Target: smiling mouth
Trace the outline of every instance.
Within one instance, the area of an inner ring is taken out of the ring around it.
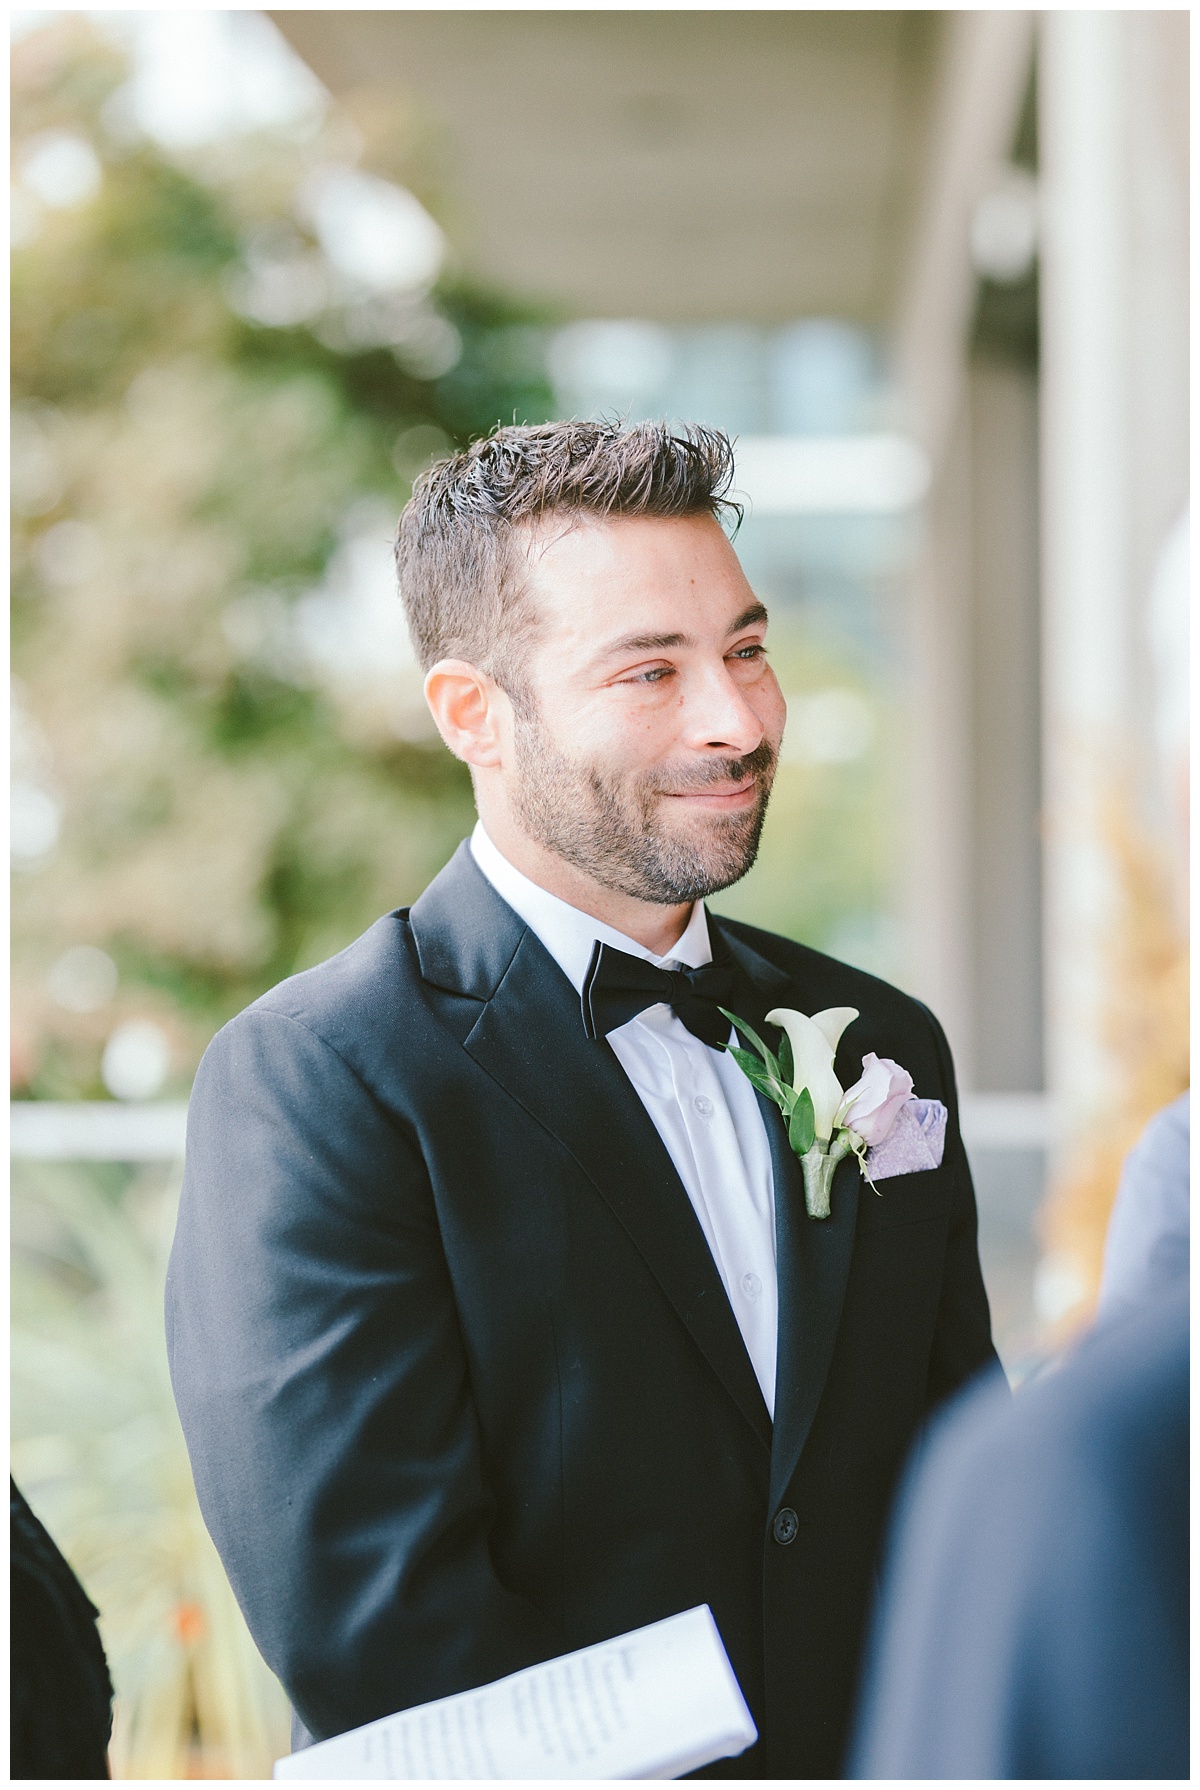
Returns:
[[[740,784],[724,788],[711,786],[681,791],[662,791],[663,795],[670,799],[698,802],[716,807],[735,806],[758,793],[757,779],[751,778]]]

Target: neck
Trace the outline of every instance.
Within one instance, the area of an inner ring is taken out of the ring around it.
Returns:
[[[666,905],[644,901],[599,883],[519,830],[505,813],[482,813],[481,818],[492,843],[517,870],[545,891],[629,937],[659,957],[668,955],[687,927],[694,904]]]

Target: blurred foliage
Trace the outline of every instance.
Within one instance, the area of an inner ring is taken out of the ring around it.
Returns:
[[[848,646],[841,632],[822,625],[820,616],[800,606],[771,608],[770,660],[789,702],[789,726],[756,865],[742,882],[710,899],[713,910],[806,942],[881,974],[888,973],[893,952],[886,914],[886,899],[897,848],[892,825],[895,803],[888,746],[899,729],[881,681]],[[826,763],[791,756],[791,749],[804,731],[803,704],[832,694],[856,703],[872,733],[861,750]]]
[[[398,348],[349,342],[327,315],[284,328],[256,324],[232,308],[248,258],[266,230],[317,253],[293,215],[293,193],[312,166],[372,148],[360,127],[333,111],[315,134],[263,133],[173,159],[129,131],[115,102],[129,73],[124,56],[81,15],[56,15],[14,48],[14,164],[50,130],[89,143],[103,175],[92,197],[43,211],[14,251],[12,305],[14,774],[62,816],[58,839],[17,869],[14,886],[14,1088],[26,1098],[107,1098],[99,1069],[106,1040],[124,1019],[153,1019],[172,1044],[171,1093],[184,1094],[212,1031],[268,986],[341,948],[385,910],[414,900],[473,822],[469,780],[418,715],[414,666],[316,665],[298,623],[310,611],[338,640],[353,555],[364,543],[385,567],[388,537],[416,474],[434,455],[502,421],[549,415],[541,323],[459,283],[434,291],[426,308],[457,330],[458,358],[434,378]],[[97,1603],[117,1691],[112,1761],[116,1777],[265,1776],[288,1743],[286,1700],[254,1648],[200,1517],[171,1395],[162,1332],[162,1283],[174,1201],[160,1171],[18,1165],[12,1290],[14,1473]],[[120,971],[115,993],[82,1013],[59,1003],[50,971],[79,945],[105,950]]]
[[[62,828],[55,848],[18,871],[14,896],[14,1086],[32,1098],[105,1098],[99,1063],[106,1040],[123,1020],[151,1019],[171,1041],[174,1093],[184,1095],[211,1032],[270,985],[343,947],[383,911],[413,901],[473,822],[468,776],[432,733],[411,659],[315,664],[310,634],[348,629],[344,586],[363,543],[379,560],[414,476],[437,454],[508,419],[538,420],[554,410],[544,366],[550,324],[451,278],[432,293],[424,322],[449,333],[456,350],[436,377],[423,376],[419,352],[372,343],[370,305],[274,327],[248,320],[245,292],[265,254],[305,274],[322,257],[296,201],[313,169],[359,156],[437,203],[429,146],[398,108],[367,92],[330,113],[315,134],[262,133],[171,158],[129,130],[119,104],[125,58],[80,15],[60,15],[15,46],[13,114],[15,160],[47,130],[69,130],[98,156],[103,179],[87,202],[44,212],[13,260],[13,653],[18,730],[14,768],[58,805]],[[774,605],[776,662],[789,695],[828,685],[858,691],[883,725],[860,763],[783,765],[758,867],[719,907],[887,970],[891,953],[871,932],[889,900],[888,757],[879,681],[860,668],[858,643],[834,638],[788,592]],[[69,1012],[50,995],[46,977],[67,949],[101,947],[120,971],[116,994],[96,1011]]]
[[[468,776],[414,715],[411,687],[388,705],[375,681],[321,677],[297,649],[291,622],[305,595],[320,588],[356,504],[382,549],[414,476],[434,454],[508,419],[537,420],[551,413],[539,322],[460,284],[433,293],[435,310],[457,330],[462,352],[439,377],[421,377],[399,350],[341,344],[328,319],[279,329],[248,322],[228,302],[245,256],[264,231],[288,232],[315,254],[291,215],[292,194],[307,171],[344,147],[346,121],[335,115],[307,142],[269,134],[179,161],[113,127],[112,97],[127,76],[122,56],[78,15],[63,15],[15,47],[13,125],[16,149],[51,127],[85,138],[104,173],[90,201],[44,213],[38,231],[14,253],[12,315],[14,416],[13,657],[22,730],[16,762],[51,791],[63,814],[57,849],[17,875],[14,899],[17,1089],[35,1097],[104,1097],[98,1066],[105,1037],[123,1017],[152,1017],[172,1040],[176,1092],[184,1092],[212,1030],[272,983],[343,946],[383,911],[414,899],[473,821]],[[45,974],[63,950],[82,943],[108,950],[121,973],[117,995],[100,1013],[66,1013],[46,996]]]
[[[286,1697],[255,1651],[194,1499],[189,1464],[171,1393],[162,1326],[162,1284],[178,1189],[159,1170],[145,1171],[131,1182],[128,1169],[22,1164],[13,1187],[12,1360],[13,1475],[64,1551],[100,1613],[100,1627],[117,1688],[110,1759],[114,1778],[264,1777],[289,1744]]]

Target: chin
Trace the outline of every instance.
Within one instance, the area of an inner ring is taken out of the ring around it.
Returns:
[[[729,816],[696,817],[691,825],[667,836],[681,860],[689,860],[694,867],[697,884],[703,883],[705,896],[733,885],[747,874],[756,859],[764,815],[760,810]]]

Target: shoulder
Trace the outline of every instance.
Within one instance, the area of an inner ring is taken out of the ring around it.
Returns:
[[[1154,1116],[1125,1161],[1108,1227],[1099,1302],[1102,1317],[1131,1307],[1187,1271],[1190,1226],[1189,1098],[1186,1094]]]
[[[405,908],[383,916],[355,941],[332,957],[277,984],[232,1019],[213,1040],[208,1055],[219,1054],[252,1034],[292,1035],[329,1048],[353,1066],[371,1048],[372,1041],[394,1032],[406,1013],[411,1013],[420,979]]]
[[[253,1003],[250,1011],[270,1011],[310,1021],[334,1016],[348,1008],[360,1009],[375,1002],[386,1003],[395,993],[397,984],[410,979],[415,971],[407,909],[397,909],[376,921],[362,935],[335,955],[280,982]]]
[[[907,1477],[895,1520],[869,1674],[870,1688],[853,1776],[899,1778],[1098,1778],[1186,1776],[1188,1588],[1187,1303],[1186,1291],[1124,1324],[1094,1331],[1062,1365],[1009,1400],[978,1388],[948,1406]]]
[[[1024,1389],[1011,1401],[976,1393],[949,1410],[930,1449],[929,1476],[957,1484],[977,1512],[989,1502],[1027,1511],[1027,1520],[1057,1528],[1065,1510],[1080,1512],[1095,1498],[1108,1505],[1126,1500],[1133,1508],[1159,1473],[1165,1459],[1186,1448],[1188,1405],[1188,1335],[1186,1286],[1173,1294],[1090,1332],[1063,1364]]]
[[[1182,1095],[1154,1115],[1148,1123],[1127,1159],[1127,1173],[1151,1185],[1187,1208],[1189,1187],[1190,1123],[1190,1092]]]
[[[1190,1126],[1190,1093],[1186,1093],[1154,1114],[1127,1156],[1122,1179],[1138,1184],[1139,1197],[1145,1197],[1141,1190],[1145,1188],[1183,1205],[1187,1210],[1189,1185]]]
[[[879,977],[791,939],[719,914],[710,915],[727,938],[744,946],[789,978],[804,994],[810,1012],[833,1006],[853,1006],[874,1019],[900,1028],[911,1027],[925,1037],[932,1033],[939,1047],[944,1049],[944,1037],[936,1018],[922,1002]]]
[[[1170,1560],[1186,1520],[1188,1394],[1187,1312],[1185,1292],[1127,1320],[1094,1330],[1062,1364],[1008,1398],[994,1376],[982,1376],[935,1419],[910,1466],[896,1509],[893,1572],[923,1609],[974,1597],[976,1615],[1011,1606],[1008,1593],[1027,1588],[1026,1615],[1046,1606],[1046,1599],[1100,1596],[1106,1574],[1143,1549],[1146,1513],[1157,1526],[1149,1554]]]

